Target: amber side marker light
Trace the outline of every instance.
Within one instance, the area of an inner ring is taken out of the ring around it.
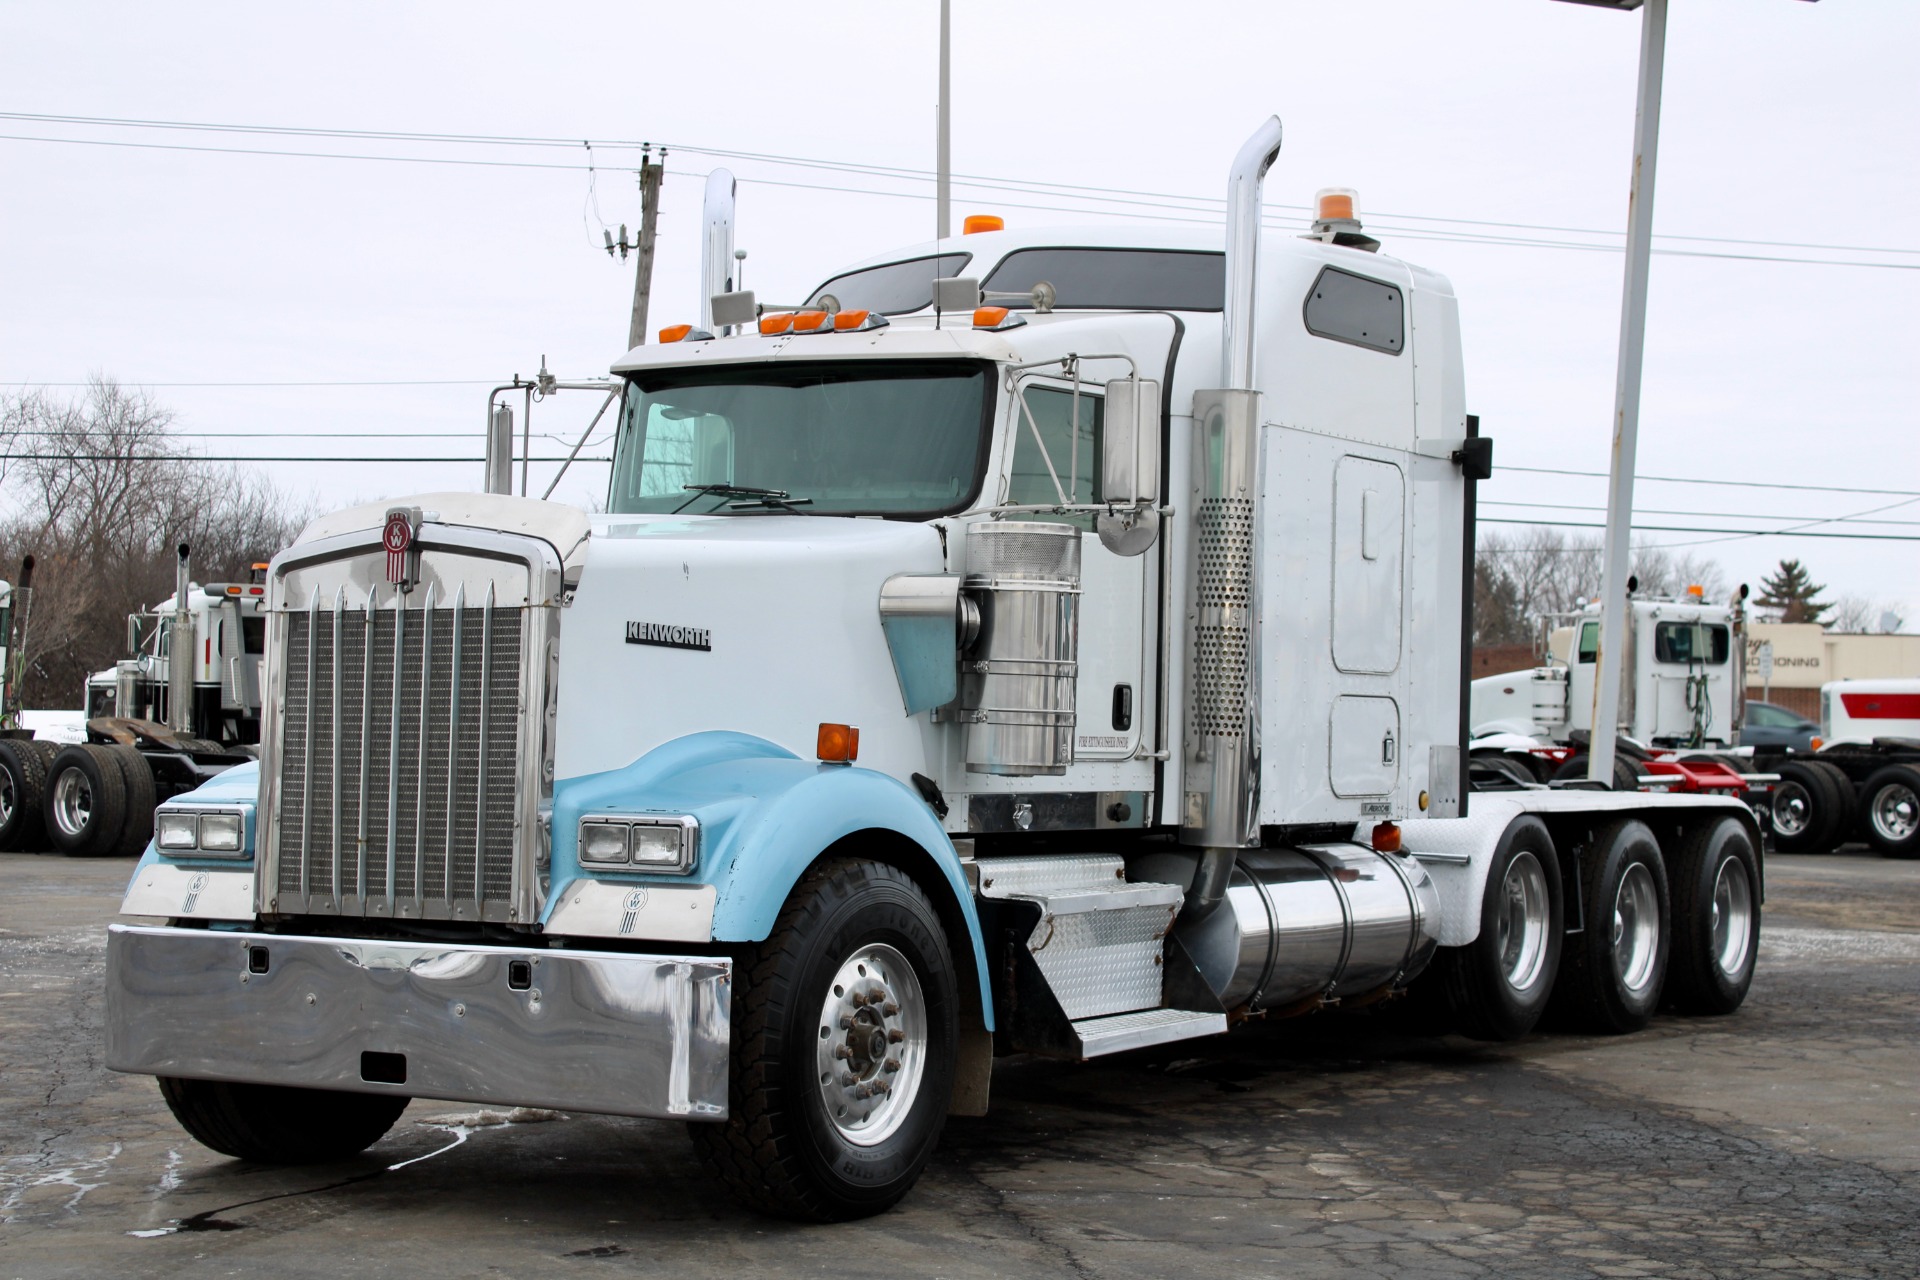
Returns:
[[[759,330],[761,334],[770,336],[788,332],[794,325],[795,317],[793,313],[774,313],[760,317]]]
[[[859,745],[859,731],[857,727],[843,724],[821,723],[818,728],[817,745],[817,756],[824,763],[851,763],[857,760]]]
[[[659,342],[663,344],[679,342],[685,339],[692,331],[693,326],[689,324],[679,324],[660,329],[658,336]]]
[[[1002,217],[994,215],[968,215],[963,222],[963,235],[1004,230],[1005,222]]]
[[[1400,828],[1392,822],[1382,822],[1373,827],[1371,835],[1371,847],[1376,851],[1384,853],[1400,852],[1402,845]]]

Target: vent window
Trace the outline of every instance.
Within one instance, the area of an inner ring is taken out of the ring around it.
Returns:
[[[1304,304],[1304,323],[1310,334],[1395,355],[1403,351],[1405,336],[1403,292],[1399,287],[1329,267],[1322,270]]]

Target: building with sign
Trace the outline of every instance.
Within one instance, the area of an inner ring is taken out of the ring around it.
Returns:
[[[1920,634],[1859,634],[1828,632],[1817,624],[1752,622],[1747,629],[1747,682],[1749,698],[1763,698],[1811,718],[1819,717],[1819,687],[1833,680],[1920,677]],[[1770,674],[1764,669],[1763,658],[1770,644],[1772,658]]]

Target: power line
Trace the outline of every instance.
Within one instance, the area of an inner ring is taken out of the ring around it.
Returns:
[[[417,386],[487,386],[498,385],[495,379],[425,380],[317,380],[295,381],[223,381],[157,382],[129,379],[114,379],[122,385],[145,388],[311,388],[334,387]],[[89,387],[95,384],[88,381],[23,381],[6,384],[14,386],[37,388],[66,388]]]
[[[414,464],[479,464],[485,461],[484,457],[410,456],[261,455],[209,455],[187,454],[150,455],[100,454],[22,454],[9,457],[0,454],[0,461],[9,462],[178,463],[214,462],[229,463],[312,463],[379,464],[403,463]],[[576,463],[611,463],[611,457],[582,455],[571,460]],[[557,463],[569,461],[565,456],[531,458],[533,463]]]
[[[1846,523],[1871,523],[1885,525],[1920,527],[1920,521],[1878,520],[1855,515],[1833,517],[1787,516],[1763,512],[1712,512],[1687,509],[1659,509],[1636,507],[1633,515],[1671,515],[1723,519],[1781,519]],[[1482,500],[1478,505],[1568,511],[1606,511],[1606,506],[1563,503]]]
[[[1771,482],[1743,481],[1636,474],[1636,482],[1643,481],[1728,487],[1760,488],[1869,495],[1920,497],[1920,491],[1846,486],[1829,486]],[[1606,479],[1610,477],[1608,472],[1557,468],[1531,467],[1502,464],[1496,472],[1520,472],[1532,474],[1547,474]]]
[[[1633,531],[1729,534],[1739,537],[1771,537],[1775,536],[1907,542],[1920,542],[1920,535],[1874,534],[1800,531],[1796,530],[1731,530],[1681,526],[1647,525],[1634,523]],[[1531,519],[1480,517],[1477,523],[1492,524],[1525,525],[1603,530],[1606,524]],[[1654,544],[1663,547],[1694,545],[1690,543]]]
[[[0,140],[203,153],[542,170],[595,173],[601,166],[523,161],[191,145],[5,134]],[[960,185],[977,189],[1027,191],[1080,201],[1136,206],[1131,217],[1217,226],[1222,220],[1211,198],[1165,195],[1154,200],[1099,193],[1106,189],[1059,184],[1010,184],[1019,180],[963,179]],[[307,137],[361,137],[389,141],[489,143],[493,145],[576,145],[571,141],[400,134],[365,131],[309,130],[155,122],[72,121],[76,122]],[[1619,246],[1375,224],[1377,228],[1416,241],[1617,253]],[[1665,248],[1652,251],[1665,256],[1898,270],[1920,270],[1920,264]],[[926,175],[916,171],[791,159],[683,145],[673,149],[694,153],[786,163],[890,180],[923,181]],[[745,177],[742,182],[885,198],[931,200],[933,194]],[[1716,237],[1674,236],[1683,240],[1817,248],[1837,252],[1878,252],[1920,255],[1920,250],[1744,240]],[[1070,213],[1077,216],[1120,217],[1128,214],[1080,206],[1047,205],[995,200],[1000,207]],[[1379,216],[1467,225],[1522,227],[1531,225],[1389,213]],[[647,144],[581,140],[583,148],[637,147]],[[1571,234],[1617,237],[1617,233],[1573,228],[1544,228]],[[23,113],[0,113],[0,118],[34,119]],[[703,176],[679,171],[674,176]],[[612,172],[639,172],[613,167]]]
[[[0,118],[36,123],[115,128],[135,128],[261,135],[389,141],[449,145],[510,146],[574,149],[669,149],[721,158],[842,172],[900,180],[935,182],[932,171],[917,168],[789,156],[743,150],[635,140],[232,124],[0,111]],[[1079,193],[1111,202],[1115,197],[1135,197],[1152,202],[1179,202],[1217,210],[1225,205],[1223,198],[977,174],[954,174],[955,181],[982,186],[1066,194]],[[1920,255],[1920,249],[1658,233],[1655,238],[1764,247]],[[1624,235],[1620,230],[1377,211],[1379,217],[1618,238]],[[1277,205],[1308,212],[1308,206]]]

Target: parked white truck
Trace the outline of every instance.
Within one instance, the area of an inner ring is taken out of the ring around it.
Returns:
[[[180,543],[176,553],[176,591],[150,610],[128,616],[128,658],[87,679],[76,740],[28,733],[0,737],[0,851],[49,849],[70,856],[139,856],[152,839],[155,806],[253,758],[259,740],[266,587],[262,582],[200,584],[190,580],[188,546]]]
[[[1554,1002],[1572,1025],[1628,1032],[1660,1006],[1722,1014],[1740,1004],[1752,979],[1762,894],[1758,833],[1745,806],[1722,797],[1530,791],[1467,798],[1463,765],[1473,486],[1491,457],[1465,407],[1456,301],[1445,278],[1377,252],[1339,192],[1306,237],[1261,237],[1261,185],[1281,141],[1270,119],[1233,163],[1226,237],[1168,230],[985,232],[878,258],[829,279],[799,311],[766,312],[736,293],[613,366],[624,386],[606,511],[492,494],[437,492],[319,518],[270,568],[262,758],[162,807],[155,840],[108,939],[107,1059],[114,1069],[153,1074],[186,1130],[219,1152],[276,1162],[338,1158],[376,1141],[414,1096],[681,1119],[719,1178],[749,1206],[808,1220],[870,1215],[908,1192],[950,1115],[985,1111],[994,1054],[1021,1051],[1078,1059],[1223,1032],[1241,1020],[1384,1000],[1421,979],[1471,1035],[1518,1037]]]

